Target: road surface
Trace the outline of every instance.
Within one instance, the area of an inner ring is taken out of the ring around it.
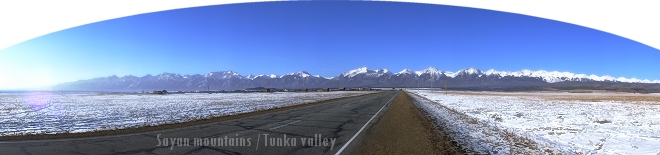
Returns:
[[[337,154],[341,149],[341,154],[354,154],[365,138],[365,133],[380,117],[388,109],[389,103],[400,91],[391,91],[387,92],[371,94],[364,96],[339,100],[326,103],[231,120],[214,123],[175,129],[124,135],[71,139],[20,141],[12,141],[0,142],[0,154],[26,154],[30,155],[51,154],[307,154]]]

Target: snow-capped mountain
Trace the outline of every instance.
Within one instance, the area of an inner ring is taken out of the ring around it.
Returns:
[[[483,72],[476,68],[465,68],[455,72],[443,71],[431,66],[425,69],[417,71],[406,69],[396,73],[392,73],[386,69],[369,69],[365,67],[359,68],[342,73],[337,76],[330,78],[323,77],[319,75],[313,75],[305,71],[291,73],[278,76],[274,74],[264,75],[256,75],[249,74],[245,76],[231,70],[227,71],[211,72],[205,74],[183,75],[172,73],[164,73],[156,75],[147,75],[142,77],[132,76],[126,76],[122,77],[112,76],[59,84],[53,88],[60,90],[140,90],[163,89],[189,90],[220,89],[228,90],[235,89],[242,89],[254,87],[290,88],[353,87],[360,87],[364,86],[375,87],[420,87],[439,86],[446,82],[456,87],[489,87],[494,86],[501,87],[518,86],[545,86],[549,84],[567,82],[580,82],[584,83],[591,82],[628,83],[650,83],[658,85],[660,80],[654,80],[619,77],[578,74],[569,72],[549,71],[542,70],[534,71],[525,69],[518,71],[500,71],[493,69]]]
[[[410,75],[414,74],[414,71],[413,71],[409,69],[405,69],[395,74],[399,75],[404,74],[409,74]]]
[[[211,72],[206,74],[205,77],[215,79],[221,79],[238,78],[247,78],[243,76],[242,76],[236,72],[229,70],[231,71],[217,72]]]
[[[639,83],[660,83],[660,80],[653,80],[653,81],[646,79],[642,80],[635,78],[627,78],[623,77],[615,78],[611,76],[607,75],[601,76],[595,75],[577,74],[569,72],[549,71],[542,70],[534,71],[529,70],[525,69],[520,71],[513,72],[503,71],[499,71],[492,69],[490,69],[483,74],[488,75],[494,75],[502,77],[508,76],[519,77],[536,77],[541,78],[545,81],[549,83],[553,83],[567,81],[609,81],[616,82]]]
[[[300,71],[302,72],[291,73],[286,75],[294,75],[299,76],[304,78],[312,76],[307,72],[305,71]],[[317,75],[316,77],[318,77]]]
[[[415,71],[415,75],[416,73],[419,77],[420,76],[424,74],[429,74],[429,75],[434,77],[438,77],[443,74],[442,71],[441,71],[436,68],[431,66],[432,67],[429,67],[423,70],[419,71]]]
[[[338,77],[345,77],[350,78],[354,77],[358,75],[364,75],[370,77],[378,77],[392,74],[391,72],[386,69],[381,69],[371,70],[366,67],[363,67],[356,69],[345,72],[339,75]]]
[[[465,69],[460,70],[456,73],[458,74],[463,75],[480,75],[482,74],[481,70],[474,68],[467,68]]]

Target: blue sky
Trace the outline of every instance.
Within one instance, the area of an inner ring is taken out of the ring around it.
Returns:
[[[284,74],[303,70],[315,74],[330,77],[355,68],[366,67],[374,69],[385,68],[395,72],[405,69],[419,70],[432,66],[442,70],[456,71],[468,67],[514,71],[523,69],[557,71],[646,79],[660,79],[660,51],[634,41],[601,31],[566,23],[523,15],[478,9],[437,5],[394,2],[308,2],[262,2],[199,7],[136,15],[89,24],[52,33],[24,42],[0,51],[0,82],[0,89],[25,88],[98,77],[132,75],[141,76],[166,72],[185,74],[202,74],[213,71],[233,70],[241,74]]]

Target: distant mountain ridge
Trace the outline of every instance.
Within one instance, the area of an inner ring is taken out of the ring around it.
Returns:
[[[567,72],[549,71],[541,70],[537,71],[525,70],[510,72],[491,69],[484,72],[475,68],[466,68],[455,72],[447,71],[442,71],[434,67],[429,67],[419,71],[407,69],[394,73],[386,69],[370,69],[364,67],[341,73],[335,77],[328,78],[302,71],[278,76],[274,74],[266,75],[242,75],[231,70],[227,71],[211,72],[205,74],[183,75],[172,73],[165,73],[140,77],[130,75],[122,77],[112,76],[58,84],[52,88],[59,90],[93,90],[126,91],[153,90],[161,89],[174,90],[204,90],[208,89],[219,90],[231,90],[258,87],[281,88],[297,89],[302,88],[325,88],[348,87],[442,87],[445,83],[454,88],[469,88],[473,87],[494,88],[527,87],[546,87],[550,85],[561,85],[565,83],[573,82],[574,87],[577,83],[598,83],[598,86],[615,84],[620,85],[625,84],[640,87],[650,87],[654,88],[660,85],[660,80],[652,80],[631,78],[578,74]]]

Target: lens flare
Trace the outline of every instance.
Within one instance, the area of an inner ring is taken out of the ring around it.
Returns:
[[[39,111],[43,109],[47,108],[51,105],[53,101],[52,97],[53,97],[51,93],[41,92],[29,92],[23,96],[24,103],[31,109],[35,111]]]

